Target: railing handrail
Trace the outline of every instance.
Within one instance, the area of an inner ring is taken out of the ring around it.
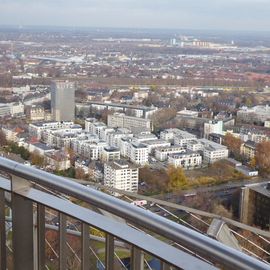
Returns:
[[[270,238],[270,232],[265,230],[260,229],[234,220],[230,218],[225,217],[212,213],[182,205],[162,200],[157,198],[130,192],[131,191],[126,191],[96,183],[85,180],[81,180],[69,178],[67,178],[80,184],[91,186],[110,192],[118,193],[129,197],[134,198],[137,200],[145,200],[152,203],[157,204],[174,209],[179,210],[186,211],[184,212],[191,213],[203,217],[222,220],[226,223],[241,229],[250,231],[261,236]],[[269,180],[264,182],[260,182],[263,184],[269,183]]]
[[[227,246],[213,239],[181,225],[140,208],[136,207],[114,197],[96,190],[83,186],[65,178],[18,163],[1,157],[0,160],[0,170],[33,182],[46,187],[84,201],[92,205],[107,211],[115,215],[123,218],[130,222],[163,236],[184,246],[196,253],[204,257],[209,258],[213,261],[233,269],[269,269],[268,265],[260,261],[241,252]]]
[[[132,227],[125,223],[120,222],[107,216],[97,213],[92,210],[73,203],[67,200],[32,187],[24,188],[16,190],[16,194],[26,198],[31,201],[49,208],[75,219],[89,226],[89,228],[93,227],[103,232],[107,235],[110,235],[116,238],[114,241],[114,245],[116,245],[116,241],[122,241],[132,247],[136,247],[139,249],[169,265],[179,268],[189,270],[197,269],[216,270],[217,268],[209,263],[202,260],[192,255],[156,238]],[[0,189],[10,192],[12,192],[12,188],[9,180],[0,177]],[[56,226],[48,229],[55,229],[55,227],[60,231],[60,226]],[[13,216],[10,221],[13,223]],[[103,241],[106,243],[106,236]],[[16,229],[12,230],[15,234]],[[68,233],[68,229],[66,229],[66,233]],[[126,247],[127,250],[130,247]]]

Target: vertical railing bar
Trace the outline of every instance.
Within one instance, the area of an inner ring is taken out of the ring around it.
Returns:
[[[38,204],[37,207],[37,229],[38,237],[37,241],[38,247],[38,270],[44,270],[45,268],[46,261],[45,260],[45,218],[45,209],[44,205]]]
[[[106,234],[106,239],[105,256],[105,269],[108,270],[113,270],[114,268],[114,236],[110,235],[111,234]]]
[[[144,256],[143,252],[139,249],[137,247],[133,246],[132,248],[131,261],[131,269],[134,270],[143,270],[144,268]]]
[[[32,270],[34,269],[34,252],[33,229],[33,203],[29,200],[24,198],[19,195],[12,193],[12,233],[14,261],[14,270],[19,270],[23,269]]]
[[[59,213],[59,269],[62,270],[66,270],[67,260],[67,247],[66,243],[67,239],[66,234],[67,236],[66,229],[66,217],[63,213]]]
[[[6,270],[7,266],[6,268],[6,235],[5,216],[5,194],[4,190],[1,189],[0,192],[0,270]]]
[[[81,225],[81,251],[82,249],[81,256],[81,269],[84,270],[89,270],[90,260],[90,254],[89,250],[90,244],[89,230],[89,226],[87,224],[83,223]]]

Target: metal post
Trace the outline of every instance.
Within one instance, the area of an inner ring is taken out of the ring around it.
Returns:
[[[5,217],[5,194],[4,190],[0,190],[0,270],[6,270],[6,234]]]
[[[112,235],[108,234],[106,236],[106,240],[105,257],[105,269],[108,270],[113,270],[114,268],[114,237]]]
[[[13,193],[12,194],[12,212],[13,222],[12,226],[13,238],[13,243],[14,265],[14,270],[19,270],[23,269],[32,270],[34,269],[33,246],[33,206],[31,201]]]
[[[32,270],[34,269],[34,259],[33,226],[33,202],[21,196],[27,195],[27,194],[31,188],[31,182],[24,179],[18,176],[12,175],[11,187],[12,223],[12,238],[13,250],[14,266],[14,270],[19,270],[23,269]]]
[[[62,213],[60,213],[59,216],[59,266],[60,270],[66,270],[67,260],[67,249],[66,240],[67,242],[66,235],[66,216]]]
[[[39,204],[37,206],[37,235],[38,253],[38,270],[45,270],[45,247],[45,208],[43,205]]]
[[[82,258],[81,265],[81,269],[84,270],[89,270],[90,268],[90,254],[89,250],[90,244],[89,230],[89,226],[87,224],[83,223],[82,222],[81,229],[81,245],[82,243],[81,250],[82,250],[81,255],[81,260]]]
[[[131,270],[143,270],[144,268],[144,256],[143,252],[139,249],[137,247],[133,246],[132,248],[131,263]]]

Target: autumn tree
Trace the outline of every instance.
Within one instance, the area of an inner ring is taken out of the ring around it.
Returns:
[[[257,164],[256,159],[256,157],[252,158],[249,162],[249,166],[253,169],[255,169]]]
[[[82,180],[87,178],[87,176],[85,172],[82,168],[76,168],[75,171],[75,178],[77,179],[81,179]]]
[[[168,169],[168,174],[169,178],[168,189],[171,191],[176,190],[182,188],[184,188],[187,184],[187,179],[185,175],[184,170],[180,167],[174,168],[176,167],[170,166]]]
[[[166,123],[167,122],[171,120],[176,117],[177,111],[175,109],[167,108],[166,109],[162,109],[153,114],[152,119],[153,124],[156,130],[157,129],[163,128]]]
[[[10,143],[9,144],[7,150],[8,152],[12,152],[12,153],[20,155],[23,159],[28,160],[30,157],[30,152],[22,146],[18,146],[18,144],[13,142],[12,142]]]
[[[157,90],[157,86],[155,85],[151,85],[150,87],[150,91],[155,92]]]
[[[38,151],[34,151],[34,152],[30,154],[30,156],[31,164],[41,167],[44,165],[45,161],[44,156],[41,156]]]
[[[268,141],[263,141],[265,142],[258,143],[256,147],[256,153],[255,155],[256,163],[261,173],[264,173],[269,174],[270,172],[270,142]]]
[[[139,176],[140,182],[142,182],[146,183],[147,191],[146,189],[146,193],[149,189],[150,192],[166,192],[167,190],[168,184],[169,178],[168,180],[168,175],[166,171],[162,169],[160,170],[153,170],[147,166],[142,168],[139,171]]]
[[[66,147],[65,150],[67,154],[69,157],[71,164],[74,165],[75,163],[76,155],[73,149],[69,147]]]
[[[234,158],[239,159],[241,158],[240,149],[241,149],[242,141],[240,138],[236,138],[236,137],[229,133],[227,133],[224,138],[224,140],[223,144],[228,147],[229,150],[231,154]]]

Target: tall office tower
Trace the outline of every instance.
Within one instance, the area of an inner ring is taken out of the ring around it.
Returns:
[[[75,86],[74,82],[62,81],[53,81],[51,87],[51,100],[52,116],[52,120],[57,121],[73,121],[75,117]]]

